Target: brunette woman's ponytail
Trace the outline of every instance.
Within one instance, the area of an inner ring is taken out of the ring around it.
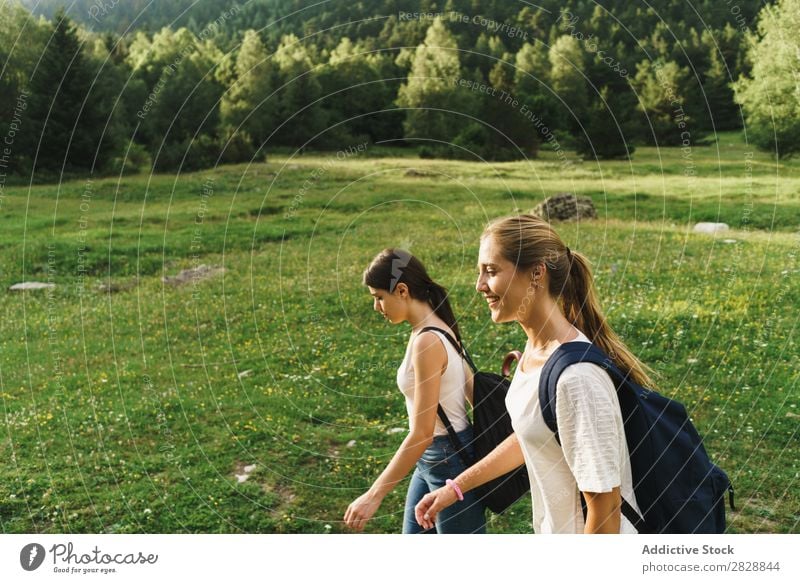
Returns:
[[[461,342],[460,330],[450,304],[447,289],[431,280],[429,287],[429,296],[428,300],[436,315],[447,324],[456,336],[460,344]]]

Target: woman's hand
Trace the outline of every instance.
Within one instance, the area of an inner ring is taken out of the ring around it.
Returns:
[[[415,517],[418,523],[425,529],[429,529],[435,527],[435,519],[439,512],[456,502],[458,498],[453,488],[447,485],[425,495],[415,508]]]
[[[382,498],[369,491],[359,497],[350,504],[344,516],[344,520],[346,525],[356,531],[362,532],[366,523],[375,513],[382,502]]]

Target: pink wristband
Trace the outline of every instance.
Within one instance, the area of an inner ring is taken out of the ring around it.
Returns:
[[[463,501],[464,500],[464,496],[460,488],[456,482],[451,479],[447,479],[446,484],[448,485],[455,491],[459,501]]]

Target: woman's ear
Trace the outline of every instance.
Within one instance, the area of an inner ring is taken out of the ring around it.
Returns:
[[[543,281],[547,269],[545,264],[541,263],[533,268],[531,272],[531,277],[532,281],[536,287],[540,287]]]
[[[404,299],[410,297],[408,285],[404,283],[398,283],[395,288],[394,293],[399,297]]]

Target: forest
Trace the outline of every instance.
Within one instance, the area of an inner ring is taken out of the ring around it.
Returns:
[[[633,155],[637,145],[684,146],[712,142],[716,132],[746,128],[749,141],[783,158],[800,148],[800,93],[796,89],[800,59],[795,31],[800,23],[800,0],[782,0],[774,4],[753,1],[641,2],[568,0],[537,3],[475,0],[342,2],[313,3],[296,0],[258,0],[246,3],[178,0],[174,2],[78,0],[65,11],[59,1],[24,1],[0,6],[0,132],[5,138],[0,158],[3,172],[47,181],[55,175],[195,169],[267,156],[271,149],[336,149],[364,141],[417,148],[420,156],[496,161],[535,158],[540,148],[569,148],[585,158],[624,159]]]

